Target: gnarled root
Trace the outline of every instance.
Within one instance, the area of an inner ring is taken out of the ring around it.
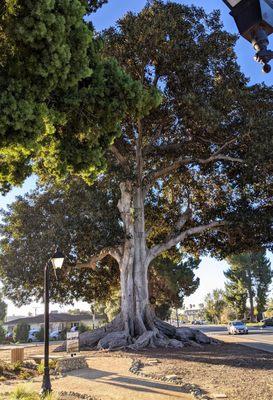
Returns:
[[[185,346],[191,346],[200,347],[206,344],[216,344],[216,341],[198,330],[185,327],[177,328],[167,323],[156,318],[154,319],[151,330],[151,322],[145,331],[136,337],[132,337],[129,332],[125,330],[124,322],[121,315],[118,315],[112,322],[103,327],[90,332],[86,332],[80,335],[80,349],[106,349],[110,350],[115,349],[121,349],[128,348],[134,350],[139,350],[145,348],[181,348]],[[65,351],[65,342],[62,346],[58,347],[55,351]]]

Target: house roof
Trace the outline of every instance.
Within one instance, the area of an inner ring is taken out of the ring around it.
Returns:
[[[92,315],[87,313],[85,314],[79,314],[59,313],[50,313],[49,317],[49,321],[58,323],[59,322],[77,322],[90,320],[92,319]],[[2,325],[16,325],[19,323],[35,324],[39,324],[44,322],[44,315],[42,314],[40,315],[21,318],[20,318],[7,322],[6,322]]]

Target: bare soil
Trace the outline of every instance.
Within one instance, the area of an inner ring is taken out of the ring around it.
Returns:
[[[165,350],[147,351],[143,354],[138,354],[138,357],[144,364],[142,371],[147,374],[155,377],[176,375],[177,379],[181,380],[185,385],[190,384],[196,385],[209,399],[220,398],[225,398],[231,400],[250,400],[254,399],[265,400],[273,400],[273,354],[264,352],[236,344],[225,343],[217,346],[213,346],[209,345],[202,348],[187,348],[180,350],[173,351],[168,349]],[[150,366],[149,359],[156,358],[161,362]]]
[[[72,390],[94,396],[99,399],[121,399],[132,400],[141,399],[145,400],[150,399],[193,399],[191,388],[196,387],[204,398],[210,399],[249,400],[255,399],[268,400],[273,400],[273,354],[268,353],[231,343],[226,343],[219,345],[207,345],[201,348],[195,348],[191,347],[178,350],[164,349],[154,349],[138,351],[110,352],[93,351],[81,353],[87,356],[90,369],[75,371],[52,383],[61,391]],[[128,371],[134,360],[140,360],[142,364],[140,371],[142,375],[136,375]],[[27,357],[42,353],[42,348],[36,348],[26,349]],[[39,388],[40,382],[34,384]],[[0,359],[4,353],[0,351]],[[180,384],[176,387],[175,381]],[[166,377],[171,380],[166,382]],[[165,382],[159,382],[165,378]]]

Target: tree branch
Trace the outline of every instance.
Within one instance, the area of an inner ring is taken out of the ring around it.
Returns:
[[[128,162],[127,158],[122,155],[115,145],[112,145],[110,148],[111,152],[113,153],[120,165],[121,165],[125,168],[128,169]]]
[[[149,263],[158,256],[164,252],[170,249],[178,244],[182,242],[188,237],[192,235],[204,233],[207,230],[215,229],[221,226],[225,225],[225,223],[223,222],[215,221],[208,224],[199,226],[197,227],[190,228],[184,231],[179,233],[178,235],[171,237],[168,238],[164,243],[156,245],[150,249],[147,256],[148,262]]]
[[[216,153],[206,159],[180,159],[176,161],[172,164],[162,169],[151,174],[146,179],[148,183],[146,186],[145,190],[146,194],[147,192],[155,181],[168,175],[171,173],[176,171],[181,167],[185,165],[194,164],[200,164],[204,165],[215,161],[228,161],[233,162],[242,163],[245,161],[242,159],[224,155]]]
[[[122,248],[121,246],[118,246],[114,247],[104,248],[101,252],[96,255],[92,256],[87,263],[80,263],[76,264],[76,268],[79,269],[91,269],[95,270],[98,262],[102,260],[107,256],[109,255],[115,259],[118,263],[120,263],[122,254]]]

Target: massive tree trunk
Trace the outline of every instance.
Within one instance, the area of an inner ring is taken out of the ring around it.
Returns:
[[[143,190],[140,188],[133,188],[130,182],[125,182],[120,185],[121,189],[121,198],[118,206],[122,216],[125,232],[125,240],[120,263],[121,299],[121,311],[124,322],[125,328],[129,335],[133,337],[140,336],[148,330],[154,329],[153,318],[153,313],[149,304],[148,279],[148,250],[146,244],[145,230],[144,199]]]
[[[188,236],[201,233],[209,229],[216,229],[222,224],[217,221],[201,226],[193,227],[183,231],[183,228],[191,217],[190,207],[180,216],[174,227],[172,234],[166,237],[166,242],[147,248],[147,233],[145,229],[145,197],[153,179],[159,179],[156,175],[144,183],[143,178],[142,133],[142,124],[139,120],[136,138],[136,160],[135,179],[123,181],[120,185],[120,198],[118,206],[123,224],[124,234],[124,240],[123,245],[104,249],[99,254],[92,257],[88,263],[79,265],[80,268],[95,268],[97,262],[103,259],[107,254],[115,258],[119,265],[120,271],[121,295],[121,311],[117,318],[104,328],[97,330],[93,333],[84,333],[81,337],[81,344],[86,347],[111,348],[130,346],[137,349],[148,346],[161,346],[182,347],[184,342],[189,344],[193,339],[198,342],[209,343],[210,339],[199,332],[186,328],[183,333],[170,325],[157,319],[149,301],[148,276],[148,268],[152,261],[163,252],[184,241]],[[130,172],[123,156],[122,156],[115,147],[113,153],[126,171]]]

